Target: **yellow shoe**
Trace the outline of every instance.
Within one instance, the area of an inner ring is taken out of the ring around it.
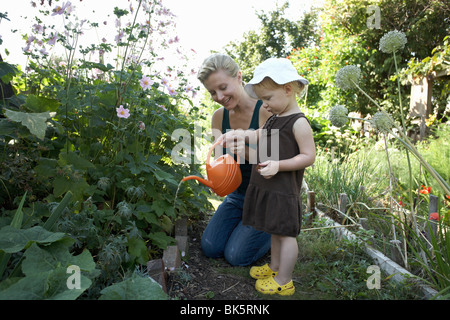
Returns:
[[[293,295],[295,291],[295,288],[292,280],[286,284],[282,286],[281,286],[275,281],[273,277],[271,277],[264,279],[260,279],[256,281],[255,286],[256,290],[264,294],[271,294],[269,295],[278,294],[284,296]]]
[[[263,279],[276,276],[277,272],[273,271],[269,266],[269,264],[265,264],[265,265],[259,267],[255,266],[250,269],[250,276],[255,279]]]

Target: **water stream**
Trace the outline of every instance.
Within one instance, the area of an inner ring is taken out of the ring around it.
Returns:
[[[175,197],[173,204],[174,214],[175,212],[176,206],[176,202],[178,195],[178,193],[182,183],[184,182],[181,180],[178,185],[176,192]]]

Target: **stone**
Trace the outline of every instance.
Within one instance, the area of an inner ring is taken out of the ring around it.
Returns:
[[[188,236],[182,236],[176,235],[175,237],[178,248],[182,257],[186,256],[188,254],[189,244],[188,240]]]
[[[180,251],[177,245],[173,246],[168,246],[166,250],[164,250],[163,257],[164,265],[166,270],[170,272],[171,271],[173,271],[181,266],[181,260]]]
[[[158,283],[160,284],[164,292],[167,293],[167,274],[165,271],[164,265],[164,261],[161,259],[154,259],[156,260],[151,260],[147,262],[147,270],[149,277],[150,277]]]
[[[185,218],[180,218],[175,221],[175,235],[178,236],[186,236],[188,235],[187,226],[187,219]]]

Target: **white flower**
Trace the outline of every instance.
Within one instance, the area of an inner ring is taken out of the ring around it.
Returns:
[[[355,88],[355,83],[356,85],[359,83],[361,76],[361,72],[360,68],[354,65],[350,65],[342,68],[338,71],[335,77],[335,81],[337,86],[343,90],[347,90]]]
[[[379,45],[379,49],[384,52],[387,53],[392,53],[397,51],[403,49],[407,42],[407,39],[404,33],[396,30],[386,33],[380,40]]]
[[[375,113],[370,121],[370,124],[376,129],[381,132],[388,132],[393,126],[393,121],[392,117],[387,115],[383,112],[379,112]]]
[[[348,119],[347,114],[348,116],[348,110],[345,106],[341,105],[335,105],[330,111],[329,115],[329,119],[332,125],[337,127],[341,127],[345,125],[347,123]]]

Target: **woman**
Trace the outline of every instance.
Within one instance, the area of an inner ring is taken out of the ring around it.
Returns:
[[[249,182],[251,171],[251,164],[241,162],[242,182],[238,189],[226,197],[211,219],[204,232],[201,241],[202,249],[205,255],[211,258],[223,257],[233,266],[245,266],[253,263],[265,254],[270,248],[270,235],[262,231],[258,231],[251,227],[242,225],[242,213],[245,194]],[[232,58],[223,54],[213,54],[204,61],[198,73],[198,78],[209,92],[213,100],[223,106],[214,112],[211,124],[214,140],[230,129],[259,129],[272,114],[261,107],[262,102],[252,98],[245,92],[242,81],[242,74],[238,66]],[[228,150],[217,147],[215,151],[215,158],[221,155]]]

